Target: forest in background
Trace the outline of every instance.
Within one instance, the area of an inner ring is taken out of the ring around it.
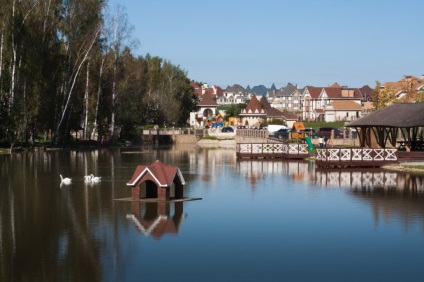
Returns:
[[[150,124],[174,126],[187,124],[190,111],[194,110],[197,103],[197,97],[190,86],[186,71],[166,60],[155,56],[133,56],[138,43],[133,37],[133,28],[128,21],[125,11],[121,6],[109,8],[107,1],[94,0],[0,0],[0,105],[0,141],[12,147],[18,142],[32,144],[36,138],[47,137],[53,146],[68,144],[71,139],[71,132],[82,129],[83,139],[104,136],[115,142],[118,136],[127,137],[136,134],[140,126]]]

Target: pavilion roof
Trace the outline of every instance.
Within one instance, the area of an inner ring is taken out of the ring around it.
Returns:
[[[384,127],[403,128],[420,127],[424,126],[424,103],[395,103],[376,112],[370,114],[361,118],[355,120],[351,122],[346,125],[348,127]]]

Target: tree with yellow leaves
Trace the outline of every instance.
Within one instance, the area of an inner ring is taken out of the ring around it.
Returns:
[[[375,111],[377,111],[389,105],[394,103],[396,99],[394,93],[391,88],[386,88],[382,87],[380,82],[376,80],[376,86],[373,90],[372,100],[372,104]]]

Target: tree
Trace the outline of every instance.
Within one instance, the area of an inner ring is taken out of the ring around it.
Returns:
[[[106,19],[107,29],[109,33],[109,49],[113,56],[113,65],[112,92],[111,103],[112,103],[110,120],[111,126],[111,133],[112,137],[115,137],[115,128],[116,116],[117,100],[121,90],[118,79],[119,74],[118,73],[119,69],[118,67],[119,61],[125,53],[137,43],[132,38],[134,27],[128,23],[127,15],[124,8],[118,4],[114,9],[113,14],[107,14]]]
[[[374,89],[373,90],[372,98],[371,99],[374,110],[377,111],[395,102],[395,95],[393,91],[389,88],[382,88],[380,82],[376,80],[376,85]]]
[[[230,117],[239,117],[239,113],[240,114],[243,108],[244,110],[247,106],[248,105],[243,103],[241,104],[231,104],[227,110],[226,111],[226,115]]]

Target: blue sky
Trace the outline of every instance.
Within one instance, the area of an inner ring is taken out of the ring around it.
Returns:
[[[148,53],[168,60],[187,72],[190,79],[224,87],[235,84],[255,86],[262,84],[269,88],[274,83],[278,88],[290,82],[302,86],[328,86],[335,82],[351,87],[360,87],[366,84],[374,87],[377,80],[383,83],[389,81],[398,81],[405,75],[420,76],[424,74],[424,49],[423,22],[424,1],[419,0],[263,0],[109,0],[109,5],[112,9],[117,3],[125,8],[129,21],[135,28],[134,37],[140,42],[135,54],[144,55]]]

